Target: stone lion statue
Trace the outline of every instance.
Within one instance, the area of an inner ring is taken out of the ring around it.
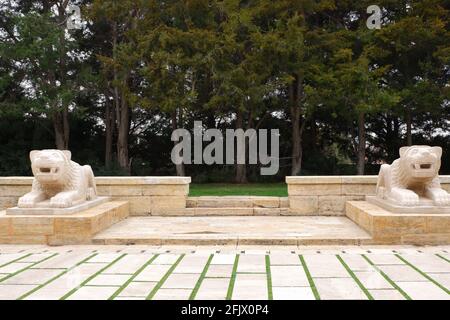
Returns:
[[[19,199],[18,204],[18,208],[33,208],[40,207],[67,208],[79,204],[88,200],[95,200],[97,193],[93,171],[89,165],[81,166],[71,160],[71,152],[66,150],[42,150],[40,151],[31,151],[30,154],[31,165],[34,178],[31,191]]]
[[[392,165],[382,164],[378,178],[377,189],[377,196],[401,206],[418,206],[422,200],[431,200],[437,206],[450,206],[450,194],[441,188],[438,174],[441,164],[442,148],[438,147],[422,146],[413,146],[409,147],[402,147],[400,150],[400,158],[394,161]]]

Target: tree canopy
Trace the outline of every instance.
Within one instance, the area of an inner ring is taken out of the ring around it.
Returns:
[[[71,149],[76,160],[91,164],[97,175],[190,175],[198,182],[282,180],[285,175],[376,173],[380,164],[397,158],[399,146],[415,144],[439,145],[443,147],[442,173],[450,174],[450,35],[449,2],[445,0],[380,0],[377,4],[382,10],[381,29],[368,29],[366,22],[370,15],[366,10],[374,1],[338,0],[137,0],[5,0],[0,3],[0,175],[30,174],[26,153],[33,149],[48,148]],[[202,121],[205,128],[280,129],[280,173],[273,177],[260,177],[258,165],[173,165],[170,158],[172,146],[171,132],[178,128],[193,130],[194,121]],[[67,27],[73,6],[80,7],[81,23],[75,28]]]

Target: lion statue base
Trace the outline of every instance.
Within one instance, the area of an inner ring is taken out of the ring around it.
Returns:
[[[39,151],[31,151],[30,154],[31,165],[34,178],[31,191],[20,198],[18,202],[18,208],[24,209],[41,208],[54,208],[65,209],[81,205],[86,202],[95,200],[97,197],[97,190],[94,175],[91,167],[87,165],[82,166],[71,160],[71,155],[70,151],[64,150],[43,150]]]
[[[441,213],[450,213],[450,194],[441,187],[439,176],[439,172],[441,164],[442,148],[438,147],[422,146],[412,146],[400,148],[400,158],[394,161],[391,165],[385,164],[382,165],[379,173],[375,197],[367,197],[367,200],[391,211],[398,211],[412,213],[422,213],[426,212]]]

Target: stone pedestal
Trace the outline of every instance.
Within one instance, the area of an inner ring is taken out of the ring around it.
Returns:
[[[110,201],[98,205],[92,208],[68,215],[47,214],[33,215],[7,215],[5,211],[0,211],[0,243],[5,244],[42,244],[55,245],[78,244],[90,244],[94,235],[129,216],[129,204],[125,201]]]
[[[377,205],[366,201],[350,201],[346,203],[346,216],[365,230],[372,236],[375,243],[384,244],[402,244],[425,245],[437,245],[450,244],[450,213],[394,213],[384,209]]]
[[[39,206],[35,208],[23,208],[15,207],[6,209],[6,215],[19,215],[26,216],[45,215],[60,216],[69,215],[81,212],[88,209],[92,208],[109,201],[109,197],[99,197],[93,200],[86,201],[77,205],[67,208],[51,208],[49,199],[45,202],[44,202]]]
[[[382,208],[389,212],[395,213],[415,214],[425,214],[423,215],[432,214],[450,214],[450,206],[440,207],[435,205],[432,200],[424,198],[420,198],[418,206],[403,206],[393,202],[387,201],[376,196],[366,196],[366,201],[377,206]]]

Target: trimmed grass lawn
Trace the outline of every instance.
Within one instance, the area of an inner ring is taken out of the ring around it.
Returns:
[[[234,196],[232,195],[241,196],[271,196],[286,197],[288,196],[287,189],[287,185],[284,183],[271,183],[237,184],[224,184],[216,183],[218,184],[211,183],[213,184],[207,183],[209,184],[191,184],[189,196]]]

